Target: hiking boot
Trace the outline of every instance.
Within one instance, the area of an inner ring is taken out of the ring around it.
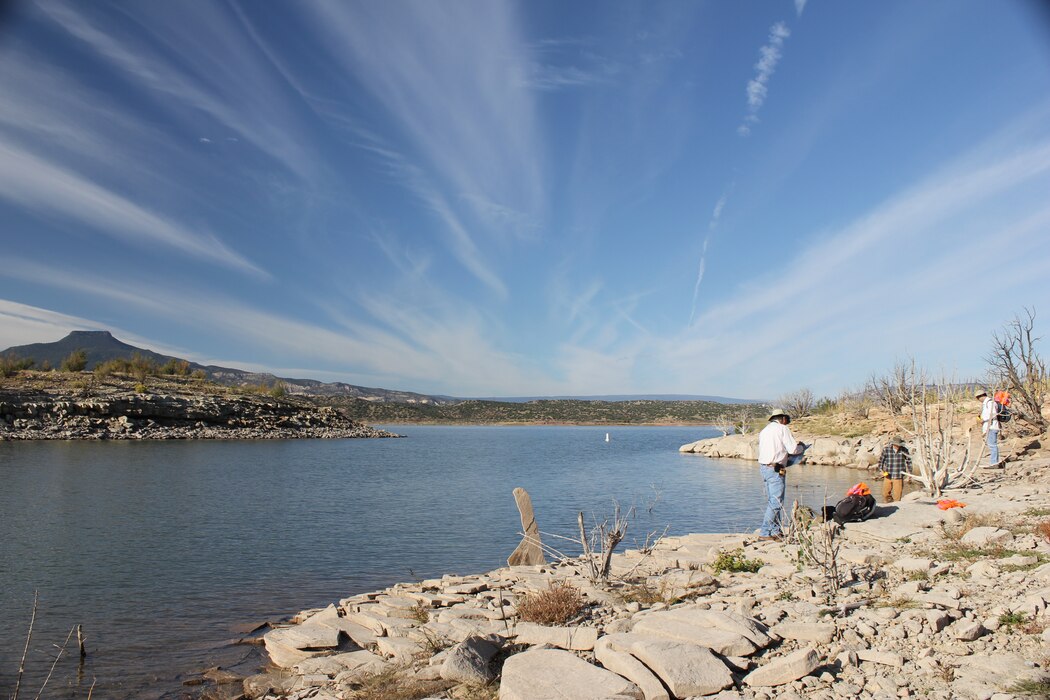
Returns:
[[[776,534],[775,535],[761,536],[757,539],[760,541],[782,541],[783,539],[782,535]]]

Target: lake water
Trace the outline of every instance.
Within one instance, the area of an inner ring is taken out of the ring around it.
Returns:
[[[245,627],[413,578],[488,571],[502,565],[519,540],[520,525],[511,490],[520,485],[531,493],[541,531],[572,535],[578,511],[600,516],[611,513],[613,500],[638,509],[625,543],[629,547],[669,525],[669,533],[754,530],[763,510],[762,484],[756,465],[677,453],[679,445],[716,434],[712,429],[683,427],[470,427],[398,426],[399,440],[76,442],[0,442],[0,697],[12,694],[36,589],[40,600],[22,691],[35,695],[55,653],[74,624],[84,625],[89,656],[79,667],[74,641],[48,686],[47,697],[85,697],[93,680],[96,698],[177,698],[187,691],[181,683],[209,665],[232,666],[247,674],[264,662],[257,647],[231,645]],[[826,489],[832,503],[860,476],[849,470],[805,466],[791,473],[788,497],[821,506]]]

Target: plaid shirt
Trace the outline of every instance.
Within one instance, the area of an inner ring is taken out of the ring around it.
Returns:
[[[888,474],[887,478],[892,479],[902,479],[904,472],[910,470],[911,464],[911,459],[907,452],[903,449],[895,451],[892,446],[886,446],[880,456],[879,465],[880,470]]]

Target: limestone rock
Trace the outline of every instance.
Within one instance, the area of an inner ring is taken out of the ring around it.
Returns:
[[[905,573],[916,572],[926,572],[930,570],[934,563],[928,558],[901,558],[891,565],[900,569]]]
[[[996,545],[1004,545],[1008,543],[1013,539],[1013,535],[1007,530],[994,527],[975,527],[960,538],[963,543],[978,547],[982,547]]]
[[[549,627],[531,623],[518,623],[514,628],[517,643],[532,645],[548,645],[568,650],[585,651],[593,649],[598,637],[598,629],[591,627]]]
[[[781,622],[769,630],[774,634],[784,639],[813,642],[820,644],[829,644],[834,638],[836,629],[833,624],[823,623]]]
[[[891,666],[897,668],[902,668],[904,664],[903,657],[899,654],[891,652],[866,649],[857,650],[856,654],[859,660]]]
[[[820,659],[816,651],[812,649],[801,649],[783,657],[777,658],[747,675],[743,680],[748,686],[757,687],[770,687],[784,685],[809,675],[819,666]]]
[[[732,686],[733,680],[730,671],[709,648],[692,644],[631,636],[629,648],[632,655],[639,659],[660,678],[674,696],[681,698],[700,695],[708,695]]]
[[[608,643],[608,637],[600,638],[595,647],[595,658],[605,668],[629,680],[639,687],[643,694],[645,700],[671,700],[669,696],[659,679],[642,663],[629,653],[614,649],[612,644]]]
[[[525,489],[518,487],[513,490],[513,495],[518,508],[524,537],[507,561],[509,566],[545,564],[546,560],[542,550],[539,529],[536,521],[530,495]]]
[[[495,639],[475,636],[471,636],[452,648],[445,657],[440,670],[440,677],[448,680],[462,683],[477,684],[485,684],[491,682],[495,677],[495,672],[489,664],[500,648]]]
[[[637,686],[618,675],[590,664],[569,652],[555,649],[534,649],[508,657],[503,667],[499,695],[500,700],[565,700],[570,697],[576,700],[642,700],[643,694]]]

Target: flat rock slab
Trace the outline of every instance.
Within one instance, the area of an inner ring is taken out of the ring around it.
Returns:
[[[828,644],[834,639],[836,628],[834,624],[822,623],[782,622],[771,628],[771,632],[784,639],[790,639],[800,641],[814,642],[820,644]]]
[[[820,665],[820,658],[814,649],[801,649],[783,657],[777,658],[747,675],[743,680],[748,686],[757,687],[773,687],[793,682],[811,674]]]
[[[674,696],[681,698],[714,694],[733,685],[733,678],[729,670],[709,648],[692,644],[625,635],[632,638],[627,642],[630,653],[642,662],[660,678]]]
[[[874,663],[890,666],[897,668],[903,668],[904,664],[903,657],[899,654],[892,652],[882,651],[867,649],[860,649],[855,652],[859,660]]]
[[[933,564],[932,560],[925,558],[910,558],[901,558],[890,564],[892,566],[900,569],[904,572],[924,572],[928,571],[932,568]]]
[[[683,640],[703,645],[723,654],[737,656],[746,655],[754,652],[756,648],[763,648],[769,645],[772,640],[762,627],[755,620],[727,611],[722,612],[692,607],[682,607],[670,610],[651,613],[639,618],[635,628],[645,622],[643,629],[647,632],[675,628],[676,634],[691,628],[704,633],[694,639]],[[717,639],[720,643],[729,645],[723,648],[702,642],[705,635],[710,639]],[[741,638],[750,644],[744,645],[739,642]],[[729,634],[718,635],[717,630]]]
[[[545,644],[567,650],[586,651],[594,649],[598,636],[597,628],[587,627],[549,627],[531,623],[518,623],[514,628],[517,643],[536,646]]]
[[[638,620],[632,628],[634,632],[677,642],[705,647],[724,655],[737,656],[747,656],[757,651],[757,647],[742,635],[714,627],[697,625],[660,613],[653,613]]]
[[[588,663],[569,652],[555,649],[534,649],[510,657],[504,662],[499,694],[500,700],[643,700],[643,694],[637,686],[616,674]]]
[[[328,656],[315,657],[301,662],[295,665],[294,670],[298,673],[304,675],[313,675],[322,674],[328,676],[334,676],[345,671],[355,671],[363,674],[376,673],[382,670],[388,665],[387,661],[369,651],[359,650]]]

